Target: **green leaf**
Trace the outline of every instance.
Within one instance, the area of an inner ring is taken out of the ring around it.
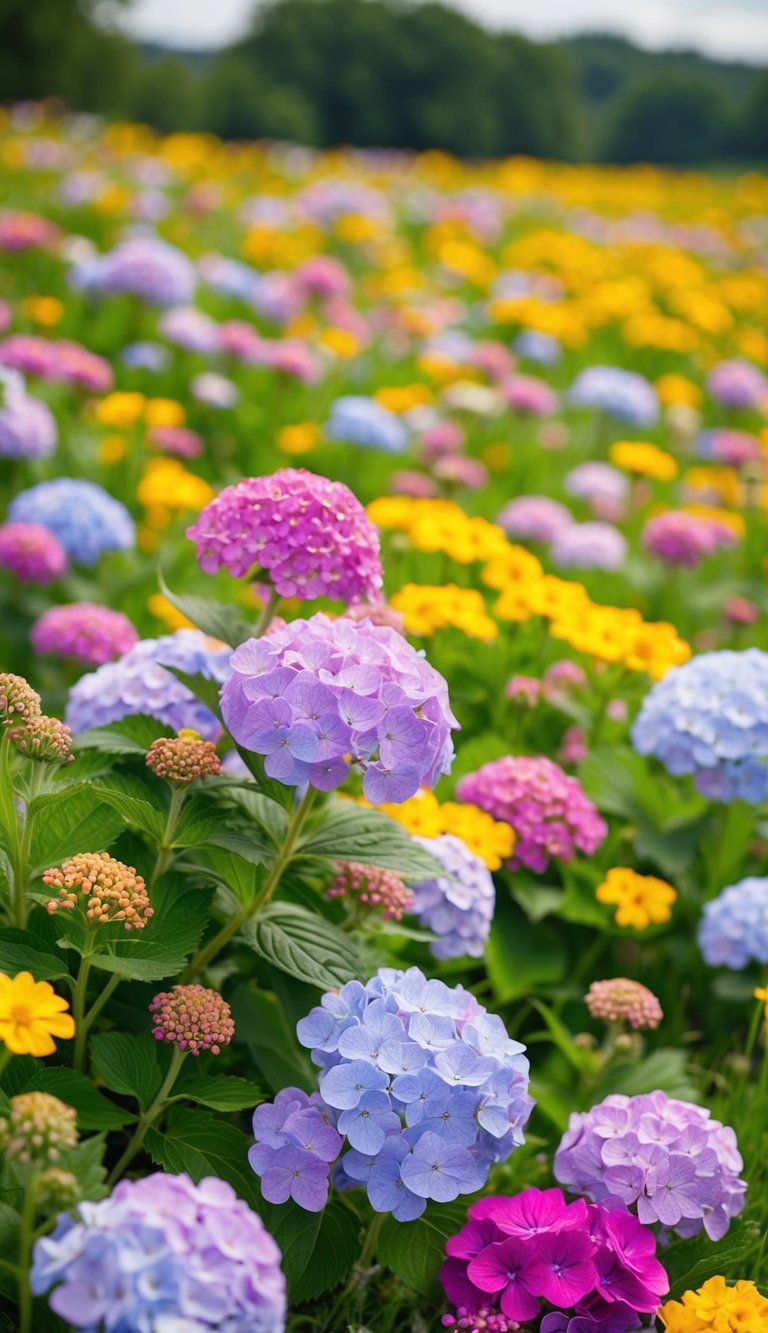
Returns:
[[[38,877],[48,868],[58,865],[66,858],[79,852],[106,850],[125,826],[123,819],[116,810],[103,802],[93,784],[66,799],[57,804],[35,824],[32,850],[33,874]]]
[[[299,845],[299,855],[319,856],[331,860],[355,861],[396,871],[404,880],[414,882],[446,874],[444,868],[428,853],[395,821],[378,811],[358,806],[352,801],[337,800],[329,803],[323,812],[322,822],[308,833]]]
[[[567,958],[562,940],[546,927],[533,924],[519,907],[503,897],[498,897],[491,933],[486,950],[487,967],[496,1000],[502,1003],[535,993],[543,985],[552,985],[562,980],[566,972]]]
[[[218,830],[211,836],[210,842],[213,846],[227,850],[255,866],[269,865],[274,859],[276,849],[273,842],[266,837],[262,829],[256,825],[247,825],[239,823]]]
[[[238,1039],[245,1043],[265,1083],[275,1094],[287,1086],[296,1086],[306,1091],[314,1090],[315,1079],[307,1053],[298,1046],[294,1031],[286,1016],[285,1009],[274,995],[259,989],[252,983],[241,983],[231,996],[231,1006]]]
[[[294,804],[295,796],[294,788],[268,777],[265,770],[263,757],[240,746],[236,746],[237,751],[246,766],[256,781],[261,793],[273,802],[286,810],[291,810]]]
[[[84,1200],[94,1201],[104,1197],[108,1192],[105,1182],[107,1173],[103,1163],[106,1138],[105,1134],[100,1133],[80,1142],[76,1148],[62,1153],[57,1163],[62,1169],[71,1171],[76,1177],[80,1186],[81,1196]]]
[[[182,1097],[218,1111],[231,1112],[254,1108],[265,1099],[258,1085],[243,1078],[225,1075],[199,1075],[195,1073],[187,1078],[181,1078],[174,1089],[174,1096]]]
[[[157,719],[143,714],[129,716],[106,726],[81,733],[75,739],[75,750],[97,749],[120,755],[127,754],[145,754],[155,739],[162,736],[172,736],[174,732]]]
[[[282,1251],[282,1265],[287,1279],[289,1300],[292,1304],[313,1299],[335,1287],[348,1276],[359,1253],[359,1224],[352,1213],[335,1199],[320,1213],[309,1213],[290,1201],[278,1207],[262,1205],[261,1210],[267,1227]]]
[[[436,1298],[439,1289],[438,1274],[445,1257],[445,1240],[459,1231],[466,1220],[466,1202],[457,1202],[450,1204],[429,1207],[422,1217],[413,1222],[400,1223],[390,1216],[386,1218],[379,1236],[377,1254],[379,1261],[392,1271],[410,1288],[426,1299]]]
[[[742,1221],[733,1221],[725,1237],[715,1244],[704,1234],[688,1241],[675,1241],[663,1251],[663,1263],[670,1281],[670,1291],[668,1299],[679,1299],[686,1290],[697,1290],[714,1272],[731,1280],[743,1277],[742,1264],[754,1240]]]
[[[661,1048],[652,1052],[641,1060],[614,1064],[609,1067],[601,1083],[601,1094],[614,1093],[624,1093],[629,1096],[644,1094],[660,1089],[673,1097],[693,1102],[699,1101],[700,1093],[687,1070],[685,1051],[673,1048]]]
[[[104,786],[97,782],[95,789],[99,798],[118,812],[126,824],[148,833],[158,842],[162,838],[166,821],[165,815],[148,801],[113,787]]]
[[[15,1256],[18,1252],[18,1243],[20,1224],[20,1214],[6,1202],[0,1202],[0,1253],[4,1256]]]
[[[174,607],[196,625],[203,633],[234,647],[253,636],[254,626],[242,619],[236,606],[197,596],[177,594],[171,591],[165,582],[162,573],[158,571],[158,580],[161,592]]]
[[[63,960],[39,947],[39,941],[33,932],[13,927],[2,927],[0,931],[0,971],[11,976],[23,970],[29,971],[36,980],[53,980],[69,975]]]
[[[65,1103],[74,1107],[78,1114],[78,1126],[83,1130],[117,1129],[136,1121],[137,1117],[100,1094],[87,1077],[75,1070],[57,1066],[39,1067],[26,1084],[23,1091],[42,1091],[50,1093]]]
[[[557,913],[563,904],[565,895],[562,888],[539,884],[533,877],[523,877],[517,874],[512,879],[510,885],[513,898],[523,910],[530,921],[536,923],[553,914]]]
[[[531,1004],[545,1021],[550,1039],[577,1072],[582,1073],[593,1073],[599,1066],[600,1060],[597,1053],[577,1046],[567,1029],[554,1012],[542,1001],[532,1000]],[[531,1040],[530,1034],[527,1040]]]
[[[215,881],[230,890],[241,905],[248,906],[254,902],[264,878],[260,865],[218,845],[210,845],[195,853],[195,865],[199,864]]]
[[[177,1107],[171,1108],[164,1130],[151,1129],[146,1136],[146,1148],[153,1161],[165,1170],[175,1174],[187,1172],[196,1183],[205,1176],[214,1175],[227,1180],[244,1200],[257,1210],[261,1205],[261,1195],[257,1178],[248,1163],[249,1140],[236,1126],[211,1114],[208,1110]]]
[[[93,1036],[90,1041],[91,1058],[96,1072],[103,1083],[114,1092],[135,1098],[144,1110],[151,1103],[160,1086],[162,1076],[157,1054],[156,1042],[147,1033],[137,1036],[121,1033],[107,1033]]]
[[[198,944],[209,916],[212,890],[191,887],[187,878],[177,874],[168,874],[155,886],[152,896],[154,915],[142,931],[128,933],[112,946],[110,954],[94,954],[92,961],[93,967],[139,980],[152,981],[175,975],[182,970],[189,956]]]
[[[194,796],[185,803],[176,829],[173,836],[173,847],[178,848],[194,847],[207,842],[215,834],[231,815],[231,811],[215,804],[208,795],[199,794]]]
[[[254,951],[280,970],[295,978],[325,990],[336,989],[359,974],[360,962],[350,938],[325,919],[298,905],[280,902],[271,904],[243,926],[242,934]]]

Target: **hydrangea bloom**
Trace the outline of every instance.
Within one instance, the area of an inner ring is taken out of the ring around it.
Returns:
[[[459,837],[447,833],[435,838],[415,837],[415,841],[427,850],[444,868],[446,875],[422,881],[412,887],[413,901],[410,909],[438,938],[430,944],[431,953],[438,959],[482,956],[489,935],[495,904],[495,891],[492,877],[485,864]]]
[[[237,648],[231,658],[232,673],[221,694],[221,709],[227,728],[240,746],[264,756],[267,775],[297,787],[307,782],[320,790],[333,790],[345,780],[351,763],[363,771],[363,793],[373,803],[407,800],[423,785],[433,787],[439,776],[449,770],[453,755],[451,729],[458,725],[450,709],[447,686],[444,680],[404,638],[388,627],[342,619],[332,621],[320,613],[307,620],[296,620],[261,639],[251,639]]]
[[[388,453],[402,453],[407,447],[408,438],[406,429],[398,416],[380,405],[375,399],[362,396],[348,396],[337,399],[334,403],[326,431],[328,439],[353,443],[362,448],[376,449]]]
[[[746,1183],[738,1177],[743,1165],[733,1129],[711,1118],[708,1109],[668,1097],[663,1091],[631,1097],[614,1093],[585,1113],[573,1113],[555,1156],[554,1172],[557,1179],[573,1191],[613,1207],[633,1208],[644,1225],[659,1224],[686,1238],[698,1234],[703,1228],[711,1240],[719,1240],[743,1208]]]
[[[189,675],[200,674],[223,684],[229,673],[230,648],[196,630],[184,629],[157,639],[142,640],[121,658],[81,677],[70,690],[65,718],[75,734],[138,714],[149,715],[177,731],[187,728],[197,731],[206,739],[214,740],[220,735],[220,727],[214,715],[166,667],[175,667]]]
[[[125,615],[108,607],[93,603],[81,602],[50,607],[33,625],[30,634],[33,649],[40,654],[51,654],[76,660],[92,666],[99,666],[129,651],[138,642],[138,633]]]
[[[513,870],[522,865],[537,872],[545,871],[551,858],[567,863],[580,851],[590,856],[602,842],[607,833],[607,826],[575,777],[568,777],[557,764],[545,757],[504,756],[463,777],[456,788],[459,799],[476,805],[496,818],[510,824],[517,834],[514,856],[508,864]]]
[[[663,1011],[655,994],[639,982],[623,977],[592,981],[585,997],[585,1003],[592,1017],[612,1023],[626,1021],[635,1030],[656,1029],[663,1018]]]
[[[68,570],[67,554],[57,537],[44,525],[16,522],[0,525],[0,567],[10,571],[23,582],[34,582],[42,585],[50,583],[63,576]]]
[[[196,273],[193,264],[180,250],[159,238],[150,236],[132,238],[121,243],[106,255],[87,264],[87,285],[90,290],[98,290],[108,294],[131,294],[150,304],[165,307],[189,304],[193,298],[196,284]],[[77,281],[76,272],[72,277]]]
[[[742,410],[758,410],[768,397],[768,381],[762,371],[749,362],[738,360],[726,360],[716,365],[707,377],[707,389],[711,396],[724,406]]]
[[[284,1202],[289,1196],[309,1211],[322,1210],[328,1194],[331,1164],[347,1149],[335,1166],[334,1181],[340,1189],[364,1184],[372,1207],[405,1222],[421,1215],[429,1198],[443,1203],[483,1187],[492,1163],[505,1160],[523,1141],[523,1130],[533,1104],[528,1094],[528,1064],[522,1045],[509,1039],[501,1019],[487,1013],[465,988],[427,979],[417,967],[402,971],[383,968],[366,985],[352,980],[337,993],[328,993],[297,1027],[298,1037],[320,1067],[319,1092],[309,1097],[296,1089],[284,1089],[273,1104],[257,1107],[253,1120],[256,1143],[248,1155],[269,1202]]]
[[[81,1205],[76,1215],[62,1214],[52,1235],[36,1241],[30,1284],[36,1296],[49,1292],[50,1308],[71,1326],[91,1331],[161,1329],[163,1316],[176,1319],[169,1327],[199,1330],[220,1329],[235,1333],[284,1333],[286,1309],[285,1282],[280,1266],[281,1252],[259,1218],[226,1182],[211,1176],[194,1185],[188,1176],[156,1172],[142,1179],[121,1181],[109,1198]]]
[[[768,655],[756,648],[740,652],[724,651],[702,654],[673,669],[648,692],[632,730],[632,741],[639,755],[655,755],[673,776],[692,774],[697,789],[710,799],[727,804],[739,799],[758,805],[768,796],[768,710]]]
[[[135,543],[135,524],[126,507],[95,483],[63,476],[38,484],[17,494],[8,510],[10,521],[44,526],[58,539],[70,559],[75,563],[91,567],[105,553],[132,549]]]
[[[623,534],[611,524],[594,521],[569,526],[557,536],[551,547],[550,554],[554,564],[563,567],[615,571],[621,568],[626,558],[627,542]]]
[[[564,478],[564,488],[568,494],[597,506],[607,503],[621,507],[628,498],[630,487],[627,477],[616,468],[607,463],[596,461],[590,461],[575,466]]]
[[[724,429],[715,429],[702,432],[696,441],[696,455],[738,469],[752,463],[760,463],[763,458],[763,450],[759,439],[754,435],[740,430]],[[765,396],[768,397],[768,385]]]
[[[658,398],[655,390],[647,379],[636,373],[617,367],[596,365],[581,371],[572,385],[569,394],[570,400],[575,406],[595,408],[620,421],[636,426],[652,425],[657,419],[659,414]]]
[[[441,1271],[441,1282],[450,1300],[470,1314],[489,1304],[507,1318],[527,1323],[540,1317],[543,1302],[584,1317],[578,1333],[594,1327],[596,1333],[624,1333],[640,1325],[639,1314],[653,1314],[669,1285],[664,1268],[655,1256],[655,1238],[634,1216],[580,1200],[567,1205],[560,1190],[530,1188],[515,1196],[490,1196],[477,1201],[468,1208],[468,1222],[446,1242],[447,1259]],[[551,1330],[568,1327],[564,1324],[548,1323]]]
[[[743,970],[752,960],[768,965],[768,878],[747,877],[737,883],[727,887],[713,900],[704,905],[698,933],[698,942],[705,961],[711,966],[724,966],[734,970]]]
[[[551,335],[533,330],[524,330],[517,337],[513,345],[515,350],[519,357],[542,365],[549,366],[557,364],[562,355],[562,349],[560,343]]]
[[[562,532],[573,524],[573,517],[568,509],[557,501],[541,496],[521,496],[509,502],[499,513],[496,521],[509,534],[517,539],[547,543],[556,539]]]
[[[668,511],[653,516],[646,524],[642,536],[644,548],[668,565],[681,568],[696,568],[704,558],[723,548],[734,545],[736,539],[732,530],[723,523],[683,511]]]
[[[515,374],[502,381],[501,391],[506,402],[513,410],[525,415],[540,417],[551,415],[558,409],[558,397],[554,390],[545,382],[533,376]]]
[[[46,403],[23,392],[5,389],[4,394],[0,385],[0,458],[15,459],[39,459],[49,457],[56,448],[58,433],[55,419]]]
[[[187,534],[196,544],[197,557],[205,573],[213,574],[225,566],[234,577],[246,577],[256,566],[267,575],[280,596],[308,599],[323,596],[348,602],[366,598],[375,599],[383,584],[378,533],[353,493],[341,482],[333,482],[302,469],[287,468],[268,476],[249,478],[224,490],[205,508]]]

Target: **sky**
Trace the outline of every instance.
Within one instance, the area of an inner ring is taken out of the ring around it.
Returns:
[[[768,64],[768,0],[622,0],[560,0],[485,0],[448,0],[454,6],[488,27],[516,31],[534,38],[550,38],[587,30],[612,31],[650,48],[688,47],[725,59],[738,59]],[[226,44],[242,34],[254,9],[254,0],[133,0],[127,21],[130,31],[138,37],[177,46],[207,48]]]

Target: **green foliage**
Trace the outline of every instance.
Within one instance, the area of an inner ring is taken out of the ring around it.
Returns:
[[[434,1300],[439,1297],[438,1274],[445,1255],[445,1240],[459,1230],[466,1220],[467,1200],[449,1204],[429,1206],[421,1218],[409,1223],[401,1223],[387,1216],[380,1232],[377,1249],[379,1260],[402,1280],[411,1289],[427,1299]]]
[[[116,1032],[93,1035],[90,1042],[90,1052],[95,1072],[102,1083],[113,1092],[136,1099],[143,1110],[151,1104],[159,1088],[162,1077],[156,1042],[146,1033],[139,1036]]]
[[[275,967],[292,977],[324,990],[335,989],[360,974],[360,964],[352,940],[330,922],[298,905],[280,902],[271,904],[243,926],[242,934],[253,950]]]
[[[303,838],[299,845],[299,855],[362,863],[378,866],[395,871],[406,881],[415,882],[443,873],[442,868],[429,853],[419,846],[401,826],[381,812],[361,807],[350,801],[339,800],[330,803],[323,812],[320,824]]]
[[[545,926],[533,924],[520,908],[500,895],[498,900],[491,933],[486,952],[486,964],[496,1000],[501,1004],[535,992],[542,986],[556,983],[564,977],[566,968],[566,954],[561,938]]]
[[[360,1225],[352,1212],[340,1202],[333,1200],[320,1213],[308,1213],[291,1201],[279,1207],[261,1203],[260,1210],[265,1222],[281,1249],[288,1287],[289,1301],[296,1302],[310,1300],[334,1288],[350,1273],[359,1251]]]
[[[75,1070],[57,1066],[38,1066],[20,1091],[41,1091],[49,1093],[75,1108],[78,1114],[78,1125],[81,1130],[104,1130],[120,1128],[136,1120],[136,1116],[112,1102],[98,1091],[85,1075]]]

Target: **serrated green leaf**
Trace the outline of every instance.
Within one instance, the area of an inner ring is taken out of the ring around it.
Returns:
[[[704,1234],[687,1241],[676,1241],[663,1251],[663,1261],[670,1283],[669,1299],[679,1299],[686,1290],[696,1290],[715,1273],[731,1280],[743,1277],[742,1262],[753,1242],[742,1221],[733,1221],[725,1237],[715,1244]]]
[[[292,977],[325,990],[338,988],[359,974],[360,964],[354,947],[348,936],[323,918],[298,905],[280,902],[271,904],[243,926],[242,935],[251,947],[271,964]]]
[[[200,866],[218,883],[229,889],[240,904],[247,907],[255,901],[264,878],[262,867],[232,851],[218,845],[209,845],[202,849],[195,850],[195,864]]]
[[[162,1077],[155,1040],[147,1034],[137,1036],[121,1033],[107,1033],[93,1036],[90,1041],[90,1054],[96,1073],[104,1084],[112,1091],[135,1098],[144,1110],[151,1103],[159,1088]]]
[[[392,1271],[409,1287],[423,1297],[430,1299],[437,1296],[439,1271],[445,1256],[445,1240],[459,1231],[466,1220],[466,1202],[457,1201],[451,1204],[429,1206],[422,1217],[412,1222],[400,1223],[390,1216],[386,1218],[379,1235],[377,1254],[379,1261]]]
[[[309,1213],[290,1201],[278,1207],[262,1206],[261,1212],[267,1226],[280,1248],[283,1256],[282,1265],[287,1279],[289,1299],[293,1304],[313,1299],[339,1285],[349,1274],[359,1253],[359,1224],[351,1212],[334,1200],[320,1213]]]
[[[269,1088],[275,1094],[287,1086],[297,1086],[308,1092],[315,1087],[315,1076],[306,1051],[298,1045],[294,1030],[287,1018],[284,1008],[275,995],[259,989],[252,983],[241,983],[231,997],[231,1006],[238,1039],[246,1044],[260,1074]]]
[[[39,940],[33,932],[13,927],[2,927],[0,931],[0,971],[11,976],[23,970],[29,971],[36,980],[52,980],[69,975],[63,958],[41,949]]]
[[[91,964],[96,968],[139,980],[152,981],[175,975],[182,970],[189,956],[197,946],[209,916],[212,890],[191,887],[187,878],[177,874],[168,874],[154,887],[152,897],[154,915],[142,931],[129,933],[112,945],[110,954],[95,954]]]
[[[94,786],[90,785],[65,801],[58,803],[35,824],[32,850],[33,874],[38,877],[48,868],[58,865],[66,858],[79,852],[106,850],[126,825],[117,810],[102,801]]]
[[[254,626],[243,620],[236,606],[200,596],[174,593],[166,584],[161,572],[158,572],[158,580],[161,592],[176,609],[207,635],[234,647],[253,636]]]
[[[115,754],[145,754],[155,739],[163,736],[168,737],[174,734],[173,730],[155,718],[144,714],[137,714],[128,716],[116,722],[81,733],[75,739],[75,750],[96,749],[104,750]]]
[[[57,1164],[61,1169],[72,1171],[78,1180],[82,1199],[92,1201],[105,1197],[108,1192],[106,1185],[106,1170],[103,1164],[106,1139],[105,1134],[100,1133],[80,1142],[76,1148],[62,1153]]]
[[[264,1100],[258,1085],[240,1077],[225,1075],[201,1075],[194,1073],[187,1077],[183,1076],[174,1088],[174,1095],[196,1102],[211,1109],[226,1112],[232,1112],[254,1108]]]
[[[359,862],[397,871],[405,881],[414,882],[446,874],[444,868],[397,823],[379,811],[361,807],[350,801],[337,800],[329,803],[322,813],[322,820],[299,843],[298,855],[323,857],[333,861],[342,860]]]
[[[126,824],[148,833],[158,841],[162,838],[166,821],[165,815],[147,800],[131,795],[112,786],[96,783],[94,787],[99,799],[105,802],[119,813]]]
[[[499,896],[486,952],[486,964],[496,1000],[501,1003],[536,993],[543,984],[555,984],[564,978],[567,965],[566,951],[560,938],[544,925],[532,923],[518,906],[503,896]]]
[[[195,1182],[210,1174],[229,1181],[241,1198],[257,1209],[261,1204],[261,1194],[257,1178],[249,1166],[247,1156],[250,1143],[244,1134],[232,1124],[215,1116],[208,1110],[174,1107],[170,1112],[163,1130],[151,1129],[146,1136],[146,1148],[153,1161],[166,1170],[175,1174],[187,1172]]]
[[[231,812],[211,801],[210,797],[201,793],[194,796],[184,804],[177,827],[173,835],[173,846],[180,849],[195,847],[207,842],[226,822]]]
[[[74,1107],[78,1114],[78,1125],[83,1130],[117,1129],[134,1122],[137,1117],[99,1093],[87,1077],[78,1071],[58,1066],[38,1067],[24,1087],[24,1091],[42,1091],[50,1093],[65,1103]]]

